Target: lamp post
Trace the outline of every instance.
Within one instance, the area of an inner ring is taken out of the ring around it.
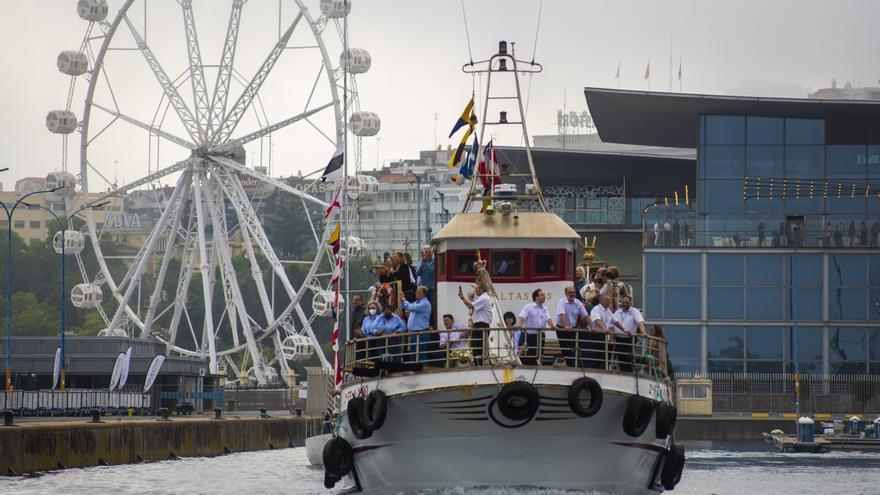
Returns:
[[[422,199],[421,190],[421,176],[414,174],[414,181],[409,182],[412,184],[415,184],[417,197],[417,242],[418,248],[417,253],[421,248],[422,244],[421,237],[421,197]]]
[[[20,204],[28,197],[37,194],[42,194],[54,192],[62,187],[58,187],[50,190],[44,190],[34,191],[24,195],[15,202],[10,209],[4,202],[0,201],[0,205],[6,214],[8,222],[7,234],[7,245],[8,249],[7,258],[7,315],[6,380],[6,391],[12,391],[12,259],[13,255],[12,244],[13,221],[12,218],[16,208]]]
[[[66,312],[65,308],[66,302],[65,273],[66,275],[66,232],[72,219],[79,213],[87,209],[91,209],[98,208],[110,203],[110,201],[103,201],[95,204],[88,203],[68,215],[65,221],[62,221],[51,209],[41,205],[26,203],[22,203],[27,206],[40,208],[51,214],[54,219],[61,225],[61,276],[60,301],[61,323],[60,346],[61,352],[60,381],[60,390],[65,391],[65,374],[66,368],[65,345],[66,321]]]

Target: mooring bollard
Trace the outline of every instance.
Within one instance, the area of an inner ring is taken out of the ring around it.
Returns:
[[[295,417],[302,417],[303,414],[303,410],[300,408],[294,408],[292,412]]]
[[[91,423],[100,423],[101,421],[101,417],[100,410],[96,408],[94,408],[90,410]]]
[[[162,407],[163,408],[159,408],[158,412],[160,417],[160,420],[165,421],[170,421],[169,416],[169,412],[168,408]]]
[[[13,421],[14,415],[12,411],[8,409],[7,409],[3,411],[4,425],[5,426],[13,426]]]
[[[268,418],[269,416],[266,409],[264,408],[259,408],[260,417],[263,418]]]
[[[214,415],[214,419],[222,419],[222,409],[219,407],[214,407],[213,409]]]

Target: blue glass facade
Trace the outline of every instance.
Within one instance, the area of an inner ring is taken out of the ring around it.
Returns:
[[[689,242],[661,243],[646,248],[644,262],[644,309],[649,322],[664,324],[674,366],[683,371],[782,372],[793,370],[793,357],[798,356],[801,370],[811,372],[880,374],[880,196],[880,122],[723,115],[701,115],[699,125],[696,208],[688,213],[696,231]],[[794,349],[793,325],[798,322],[798,350]]]

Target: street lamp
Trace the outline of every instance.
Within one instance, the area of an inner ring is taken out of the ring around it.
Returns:
[[[65,345],[66,321],[66,313],[65,306],[66,300],[65,277],[66,271],[65,266],[66,254],[65,250],[66,244],[66,231],[70,225],[70,221],[79,213],[87,209],[93,209],[101,207],[110,203],[110,201],[104,201],[97,203],[88,203],[66,216],[66,221],[62,221],[51,209],[44,206],[24,202],[25,206],[41,208],[53,216],[61,226],[61,281],[60,298],[61,326],[60,347],[61,351],[60,372],[60,390],[65,391],[65,374],[66,368]]]
[[[20,204],[28,197],[37,194],[42,194],[55,192],[64,186],[60,186],[49,190],[38,190],[24,195],[15,202],[10,208],[0,200],[0,204],[5,212],[8,220],[7,239],[7,245],[8,249],[7,258],[7,343],[6,351],[7,353],[6,360],[6,391],[12,391],[12,259],[13,255],[12,244],[13,221],[12,218],[16,208]]]

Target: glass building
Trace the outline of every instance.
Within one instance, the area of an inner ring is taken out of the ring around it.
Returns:
[[[661,146],[690,147],[697,150],[696,187],[688,205],[659,206],[652,211],[646,224],[643,270],[644,310],[649,323],[663,324],[675,368],[682,371],[793,372],[795,357],[804,372],[880,374],[880,117],[880,102],[765,99],[637,92],[587,88],[587,100],[603,141]],[[666,224],[677,224],[674,234]]]

